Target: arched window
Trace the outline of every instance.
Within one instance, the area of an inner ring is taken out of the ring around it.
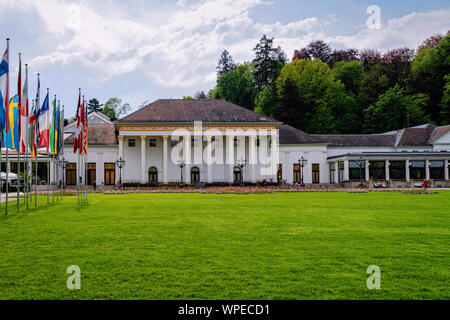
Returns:
[[[237,183],[241,182],[242,178],[242,174],[241,169],[240,167],[236,166],[233,171],[234,175],[234,182]]]
[[[149,182],[152,183],[157,183],[158,181],[158,172],[156,167],[151,167],[149,170]]]
[[[194,183],[200,182],[200,171],[198,167],[192,167],[191,170],[191,182]]]

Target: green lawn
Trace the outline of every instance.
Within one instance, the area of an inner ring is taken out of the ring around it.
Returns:
[[[10,204],[10,215],[0,217],[0,299],[450,299],[450,191],[432,195],[412,195],[396,193],[287,193],[252,195],[168,194],[89,195],[89,203],[78,206],[76,197],[68,197],[62,202],[47,206],[45,197],[40,197],[40,206],[20,215],[15,212],[15,204]],[[366,286],[368,265],[378,265],[381,269],[381,290],[368,290]],[[70,264],[81,267],[81,290],[68,290],[66,269]]]

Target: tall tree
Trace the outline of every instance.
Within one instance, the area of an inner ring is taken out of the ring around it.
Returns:
[[[217,70],[217,77],[218,79],[223,75],[232,70],[236,70],[236,65],[234,62],[232,57],[228,51],[229,50],[224,50],[221,55],[218,61],[218,64],[216,68]]]
[[[446,82],[445,78],[450,72],[450,35],[448,35],[442,39],[436,47],[430,46],[417,53],[412,63],[412,79],[414,91],[426,94],[430,97],[426,112],[430,115],[432,121],[439,124],[449,124],[444,122],[446,120],[441,118],[441,106],[444,89]]]
[[[446,85],[445,83],[444,90],[441,105],[441,109],[440,113],[441,123],[444,124],[450,124],[450,74],[449,74],[445,76]]]
[[[423,107],[426,102],[426,96],[422,95],[406,95],[403,89],[398,85],[390,88],[380,96],[375,106],[371,106],[365,110],[365,117],[364,128],[366,133],[374,133],[395,130],[401,128],[422,124],[428,120],[423,111]]]
[[[273,43],[273,38],[269,38],[264,34],[254,49],[255,54],[255,58],[253,61],[254,69],[253,76],[253,80],[256,88],[259,90],[266,88],[272,88],[283,66],[286,62],[286,56],[280,47],[274,48]]]
[[[343,50],[333,50],[329,58],[329,65],[332,66],[337,62],[342,61],[354,61],[359,60],[359,53],[357,49],[345,49]]]
[[[407,48],[397,48],[388,51],[383,55],[382,60],[386,67],[385,69],[386,75],[389,79],[389,86],[394,86],[397,84],[401,86],[402,88],[407,89],[409,85],[411,70],[411,63],[414,57],[414,50]]]
[[[102,111],[101,106],[102,108],[103,104],[100,104],[98,100],[96,98],[92,98],[88,101],[87,105],[88,109],[89,112],[98,111]]]
[[[306,48],[306,50],[311,58],[322,60],[320,61],[327,63],[331,62],[330,61],[331,55],[332,52],[330,47],[329,44],[328,44],[321,40],[317,40],[310,42]]]
[[[276,82],[279,102],[279,107],[275,110],[274,115],[278,120],[291,124],[304,131],[318,133],[331,133],[338,132],[342,130],[354,131],[353,124],[346,123],[345,119],[349,119],[348,112],[353,112],[354,100],[346,94],[344,86],[340,81],[336,80],[331,70],[327,64],[319,60],[300,59],[302,60],[296,60],[284,66],[279,77]]]
[[[251,68],[249,64],[244,64],[239,66],[234,70],[230,71],[219,78],[217,85],[217,89],[220,96],[225,100],[236,104],[251,110],[253,110],[254,106],[255,90],[253,86],[251,74]]]
[[[106,115],[112,120],[116,120],[122,116],[126,115],[131,109],[129,103],[123,103],[122,105],[122,101],[119,97],[115,97],[107,100],[108,101],[104,104],[103,113]]]

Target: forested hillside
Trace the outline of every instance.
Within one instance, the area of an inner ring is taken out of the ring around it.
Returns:
[[[384,52],[373,49],[358,50],[354,49],[338,50],[323,41],[314,41],[304,48],[295,51],[293,58],[290,62],[280,47],[274,47],[273,39],[264,35],[254,49],[255,57],[253,61],[236,64],[229,52],[225,50],[220,57],[217,68],[217,85],[207,93],[208,98],[221,98],[272,117],[310,133],[377,133],[427,123],[442,125],[450,124],[450,31],[446,36],[437,34],[427,39],[417,48],[399,48]]]

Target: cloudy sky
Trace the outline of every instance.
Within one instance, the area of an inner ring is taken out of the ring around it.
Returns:
[[[312,40],[323,39],[337,48],[377,48],[384,51],[397,47],[416,48],[424,39],[433,34],[445,32],[450,29],[450,6],[448,0],[415,1],[411,0],[388,1],[324,0],[320,1],[286,0],[192,0],[166,1],[140,0],[74,0],[0,0],[0,47],[3,52],[6,43],[3,39],[10,38],[10,58],[13,70],[17,70],[18,52],[22,52],[22,61],[29,64],[30,82],[30,95],[35,96],[35,73],[41,73],[41,88],[50,88],[51,95],[57,94],[66,108],[66,117],[72,115],[76,107],[77,88],[81,87],[87,98],[97,97],[102,103],[110,97],[118,96],[135,108],[146,100],[151,101],[160,98],[180,98],[184,95],[192,95],[199,90],[207,91],[215,85],[217,59],[223,49],[228,49],[237,63],[253,59],[253,48],[264,32],[274,38],[290,58],[294,49],[303,47]],[[371,5],[379,5],[381,16],[381,29],[368,29],[366,22],[370,15],[366,9]]]

